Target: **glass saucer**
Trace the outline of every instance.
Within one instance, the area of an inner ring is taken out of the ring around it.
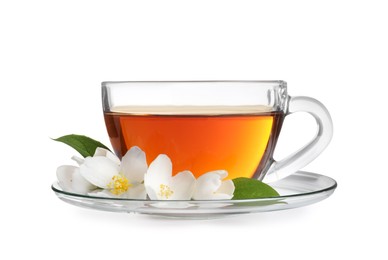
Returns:
[[[60,188],[57,182],[52,185],[52,189],[60,199],[70,204],[86,208],[115,212],[137,213],[177,218],[215,218],[224,216],[290,209],[309,205],[320,201],[330,196],[334,191],[337,186],[336,180],[326,176],[314,173],[303,171],[299,171],[270,185],[277,190],[280,196],[268,198],[237,200],[199,200],[180,201],[146,200],[139,200],[116,198],[111,198],[92,196],[72,193],[64,191]]]

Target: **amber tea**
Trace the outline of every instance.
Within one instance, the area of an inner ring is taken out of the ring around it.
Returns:
[[[220,169],[227,170],[229,179],[240,177],[256,177],[269,166],[284,117],[283,111],[272,112],[266,107],[253,110],[242,107],[229,112],[224,108],[203,109],[199,112],[189,107],[173,108],[154,108],[157,113],[145,108],[121,107],[113,107],[110,111],[104,113],[108,133],[115,152],[120,158],[132,146],[139,146],[146,154],[148,165],[160,154],[167,154],[173,162],[173,175],[184,170],[189,170],[197,177],[207,172]]]

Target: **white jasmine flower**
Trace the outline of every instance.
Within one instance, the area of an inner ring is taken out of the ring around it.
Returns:
[[[60,186],[63,190],[83,194],[87,194],[98,187],[92,184],[83,177],[80,173],[79,167],[67,165],[64,165],[57,168],[57,178]],[[101,148],[97,148],[95,152],[94,156],[104,156],[110,159],[114,162],[119,165],[121,161],[115,155],[108,150]],[[85,162],[84,158],[77,157],[76,155],[71,158],[80,166]]]
[[[190,171],[183,171],[172,177],[172,165],[171,161],[167,155],[160,154],[150,165],[144,177],[144,184],[148,195],[151,200],[190,200],[193,194],[195,187],[195,178]]]
[[[146,158],[145,154],[139,147],[135,146],[128,151],[120,161],[118,157],[108,150],[101,148],[97,148],[93,157],[80,158],[75,156],[71,158],[78,163],[79,167],[67,165],[60,166],[57,170],[57,176],[59,185],[65,191],[102,197],[116,197],[134,199],[146,199],[148,193],[150,200],[213,200],[232,199],[235,188],[233,181],[229,180],[222,181],[229,175],[225,170],[219,170],[206,173],[201,176],[196,180],[192,173],[188,170],[180,172],[172,177],[172,162],[166,154],[160,154],[147,168]],[[177,208],[188,207],[193,205],[183,202],[175,202],[174,206],[169,204],[168,207],[173,206]],[[159,204],[151,206],[164,207],[168,205]]]
[[[79,170],[81,175],[89,182],[98,187],[109,191],[108,193],[104,191],[105,195],[110,195],[114,197],[121,197],[135,199],[145,199],[146,195],[143,182],[145,173],[147,170],[147,166],[145,154],[139,147],[135,146],[128,151],[122,159],[121,164],[119,159],[112,153],[102,148],[98,149],[93,157],[86,157],[80,166]]]
[[[235,188],[234,184],[232,180],[228,180],[222,181],[228,175],[227,171],[223,170],[219,170],[210,172],[204,174],[199,177],[196,182],[196,188],[193,197],[194,200],[213,200],[232,199]]]

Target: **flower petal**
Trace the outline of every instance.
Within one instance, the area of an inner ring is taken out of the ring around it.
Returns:
[[[232,180],[225,180],[227,181],[223,181],[220,187],[216,192],[217,195],[221,195],[222,194],[225,199],[231,199],[233,196],[235,188],[234,184]]]
[[[72,189],[74,192],[82,194],[86,194],[95,189],[96,189],[96,186],[95,186],[86,180],[80,173],[80,171],[78,167],[74,172],[73,174],[72,181]]]
[[[228,172],[225,170],[217,170],[213,171],[207,173],[215,174],[219,175],[221,180],[227,177],[228,176]]]
[[[146,198],[146,193],[145,188],[143,184],[138,184],[133,186],[128,190],[128,191],[122,194],[118,195],[116,195],[112,193],[108,190],[104,189],[103,190],[99,189],[86,193],[91,196],[105,197],[108,198],[124,198],[141,200],[145,200]]]
[[[93,191],[92,191],[88,193],[89,196],[93,196],[107,198],[123,198],[125,199],[126,197],[124,193],[119,195],[114,194],[109,191],[110,190],[102,189],[98,189]]]
[[[222,183],[221,178],[221,176],[215,172],[209,172],[207,173],[202,175],[197,179],[196,184],[195,193],[194,191],[193,199],[198,200],[205,200],[212,199],[214,194],[220,187]]]
[[[93,156],[93,157],[98,156],[102,156],[106,157],[110,159],[114,162],[119,165],[120,163],[120,159],[114,154],[108,150],[100,147],[97,147]]]
[[[132,183],[135,182],[143,182],[144,178],[144,175],[147,171],[148,166],[147,168],[146,156],[144,152],[138,147],[134,146],[129,150],[127,152],[122,159],[120,172]]]
[[[107,185],[111,182],[113,177],[119,174],[119,166],[114,162],[106,157],[102,156],[95,156],[93,157],[86,157],[84,163],[80,167],[80,172],[83,177],[91,183],[101,188],[107,188]]]
[[[161,199],[158,197],[159,190],[161,184],[169,184],[172,174],[172,165],[171,161],[167,155],[161,154],[149,165],[147,172],[144,176],[144,183],[147,193],[151,200]]]
[[[159,199],[157,195],[157,193],[158,189],[153,185],[152,187],[147,180],[148,177],[147,174],[144,176],[144,183],[146,192],[150,200],[157,200]]]
[[[189,171],[183,171],[174,176],[170,182],[170,187],[173,192],[173,194],[167,199],[174,200],[190,200],[193,195],[193,193],[195,189],[196,182],[195,178],[191,172]]]
[[[84,159],[77,156],[72,156],[71,159],[75,161],[80,166],[82,163],[83,165]]]
[[[126,194],[125,195],[125,197],[131,199],[142,199],[142,200],[146,199],[146,192],[144,184],[136,184],[138,185],[133,185],[133,186],[129,188],[127,192],[122,195]]]
[[[73,176],[74,172],[79,168],[75,166],[65,165],[61,165],[63,166],[58,167],[56,173],[58,181],[59,186],[65,191],[67,191],[71,192],[72,190],[72,184]]]

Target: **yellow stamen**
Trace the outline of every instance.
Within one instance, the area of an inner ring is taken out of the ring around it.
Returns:
[[[132,185],[125,176],[121,175],[116,175],[112,177],[112,180],[107,186],[111,193],[115,195],[120,195],[126,192]]]
[[[174,193],[168,185],[160,184],[160,190],[158,195],[162,197],[163,198],[167,199]]]

